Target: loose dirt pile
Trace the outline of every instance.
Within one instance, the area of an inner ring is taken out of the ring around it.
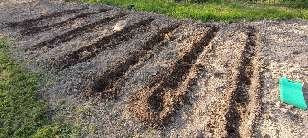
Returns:
[[[50,103],[53,119],[71,123],[81,126],[81,136],[94,136],[125,137],[130,136],[151,137],[240,137],[263,136],[291,136],[304,137],[308,135],[307,126],[308,118],[306,112],[281,104],[278,99],[277,80],[280,76],[286,74],[294,79],[306,81],[308,77],[306,61],[308,60],[308,23],[304,21],[240,23],[234,24],[204,23],[174,20],[158,15],[124,10],[104,5],[91,5],[56,2],[42,1],[2,3],[0,7],[1,18],[1,33],[15,39],[15,45],[11,51],[13,57],[24,62],[27,67],[34,71],[46,74],[48,79],[46,85],[42,86],[41,96]],[[285,73],[279,72],[280,67],[285,67]]]

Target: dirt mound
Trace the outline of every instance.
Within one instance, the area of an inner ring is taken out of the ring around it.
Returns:
[[[172,136],[172,132],[176,132],[184,136],[191,134],[198,136],[231,137],[245,137],[256,136],[260,118],[263,82],[262,78],[261,41],[259,27],[245,24],[210,24],[173,20],[159,15],[127,11],[104,5],[90,5],[62,4],[45,1],[38,1],[35,6],[39,9],[47,7],[45,14],[40,10],[36,10],[22,14],[14,12],[16,8],[28,7],[25,3],[6,8],[9,12],[2,15],[4,22],[1,26],[1,32],[17,39],[12,54],[18,59],[23,59],[32,70],[41,70],[54,79],[52,85],[42,89],[42,96],[53,105],[62,101],[70,103],[73,108],[91,103],[91,112],[96,113],[81,119],[96,125],[101,130],[96,130],[98,135],[119,136],[131,136],[132,130],[137,133],[148,135],[147,130],[153,128],[157,131],[162,131],[161,136]],[[68,114],[75,114],[70,110]],[[12,19],[6,19],[11,15]],[[24,15],[30,17],[25,19]]]

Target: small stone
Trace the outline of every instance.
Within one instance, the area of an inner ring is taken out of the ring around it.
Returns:
[[[118,22],[117,22],[113,29],[113,31],[119,31],[123,30],[127,23],[127,21],[126,20],[122,20]]]
[[[265,114],[264,115],[264,119],[269,120],[270,119],[270,115],[267,113]]]
[[[276,107],[281,107],[282,106],[280,102],[276,102]]]
[[[307,123],[303,124],[305,125],[305,129],[308,129],[308,124]]]
[[[294,106],[292,105],[286,105],[286,108],[290,110],[294,108]]]
[[[287,113],[288,111],[289,110],[285,108],[281,108],[281,110],[283,113]]]

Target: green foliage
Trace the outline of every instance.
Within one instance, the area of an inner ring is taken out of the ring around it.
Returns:
[[[308,8],[308,0],[281,0],[281,2],[279,3],[287,5],[290,7],[301,8]]]
[[[268,4],[275,5],[282,5],[287,7],[300,8],[308,8],[308,0],[174,0],[174,2],[178,2],[195,3],[204,3],[208,2],[217,3],[250,3]]]
[[[173,0],[176,2],[184,2],[195,3],[199,3],[212,2],[217,2],[222,0]]]
[[[47,106],[43,101],[39,101],[37,94],[38,85],[39,77],[37,74],[30,73],[25,70],[19,66],[16,62],[9,58],[7,49],[8,49],[9,42],[0,38],[0,138],[17,137],[43,137],[50,136],[48,137],[64,136],[69,134],[70,130],[68,126],[57,124],[53,124],[47,117]]]
[[[72,128],[69,126],[61,124],[54,124],[50,125],[44,126],[38,129],[36,133],[31,137],[36,138],[45,138],[62,137],[70,137],[71,131],[72,133]]]
[[[257,5],[248,5],[237,3],[204,3],[200,4],[184,3],[183,2],[177,3],[172,0],[153,0],[150,2],[147,0],[84,0],[82,1],[93,3],[103,3],[107,4],[114,5],[126,8],[130,5],[134,5],[135,9],[141,11],[154,12],[163,14],[181,19],[189,18],[197,20],[206,21],[221,21],[230,22],[242,20],[255,21],[253,20],[271,19],[277,20],[286,19],[292,19],[297,18],[304,19],[308,19],[308,9],[296,9],[284,7],[271,6]]]

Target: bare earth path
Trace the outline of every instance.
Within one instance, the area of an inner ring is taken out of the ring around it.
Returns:
[[[15,39],[15,44],[11,50],[12,57],[23,62],[31,70],[46,74],[48,83],[41,88],[41,97],[50,103],[52,116],[56,120],[61,120],[81,127],[81,137],[127,137],[131,136],[150,137],[254,137],[264,136],[277,137],[308,137],[308,112],[297,109],[279,102],[278,79],[283,75],[287,75],[291,79],[303,81],[307,86],[308,78],[308,21],[264,21],[249,23],[235,23],[231,24],[213,23],[203,23],[191,21],[180,21],[168,18],[160,15],[128,11],[105,5],[92,5],[64,3],[58,1],[35,0],[31,1],[10,1],[0,2],[0,34]]]

